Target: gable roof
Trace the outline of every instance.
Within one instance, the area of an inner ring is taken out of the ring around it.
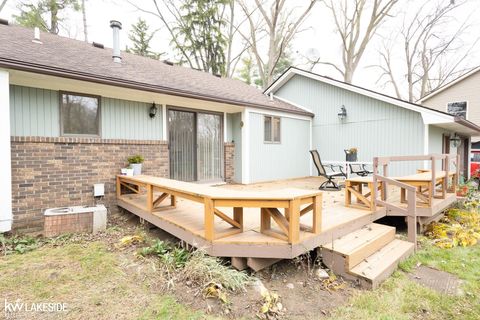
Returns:
[[[266,94],[274,93],[291,79],[293,76],[298,75],[302,76],[331,85],[393,105],[417,112],[421,114],[425,124],[443,124],[450,129],[459,131],[465,134],[476,135],[480,135],[480,127],[469,121],[451,114],[433,109],[417,104],[406,101],[381,93],[321,75],[295,67],[290,67],[273,83],[263,92]]]
[[[457,84],[458,83],[480,71],[480,66],[477,66],[468,72],[459,77],[444,85],[440,87],[429,93],[420,99],[419,98],[419,103],[422,103],[427,100],[441,92]]]
[[[123,87],[172,95],[218,102],[242,106],[273,110],[304,115],[313,116],[310,112],[283,101],[267,97],[262,91],[239,80],[218,77],[205,72],[199,71],[185,67],[170,65],[160,61],[122,52],[122,63],[115,63],[112,59],[112,49],[95,48],[92,44],[43,32],[41,34],[41,44],[32,41],[34,33],[32,29],[22,27],[14,25],[0,25],[0,67],[24,71]]]

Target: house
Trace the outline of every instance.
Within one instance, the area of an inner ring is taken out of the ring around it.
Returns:
[[[91,44],[1,22],[0,27],[0,105],[2,109],[0,120],[0,150],[4,159],[0,175],[2,200],[0,204],[0,231],[15,230],[26,232],[42,231],[43,225],[43,211],[48,208],[95,203],[93,184],[104,183],[105,195],[101,200],[110,205],[115,203],[115,177],[126,164],[127,157],[137,154],[145,156],[144,173],[187,181],[212,182],[219,181],[247,183],[257,181],[309,175],[310,124],[313,114],[299,107],[265,95],[261,91],[238,80],[221,78],[204,72],[122,52],[117,41],[113,50],[96,43]],[[118,39],[121,24],[112,22],[114,37]]]
[[[338,160],[345,159],[344,149],[357,148],[359,161],[371,161],[374,156],[413,155],[448,153],[454,154],[458,152],[465,161],[461,168],[464,175],[468,176],[468,148],[463,148],[463,145],[468,145],[469,137],[480,134],[480,127],[465,119],[448,113],[444,110],[437,110],[398,99],[376,92],[300,69],[291,67],[282,74],[264,93],[316,114],[312,121],[312,149],[318,149],[324,160]],[[396,175],[412,173],[419,165],[414,163],[404,163],[392,168],[391,175]],[[462,143],[458,145],[457,135],[463,138]]]
[[[475,68],[463,75],[428,94],[420,99],[419,103],[434,109],[449,113],[470,121],[477,125],[480,125],[480,95],[479,91],[480,87],[480,66]],[[480,136],[474,136],[472,139],[471,149],[480,149]]]
[[[237,80],[218,77],[204,72],[122,52],[117,40],[111,50],[98,43],[91,44],[9,24],[0,20],[0,105],[2,112],[0,119],[0,151],[5,160],[0,171],[0,231],[39,232],[43,227],[43,211],[49,208],[93,204],[100,200],[114,210],[116,201],[115,177],[126,164],[127,157],[138,154],[145,156],[143,173],[185,181],[248,183],[308,176],[314,173],[308,151],[316,147],[325,160],[344,160],[343,148],[359,147],[360,160],[372,161],[372,156],[439,153],[451,147],[446,137],[480,135],[480,128],[467,120],[294,68],[288,70],[264,92]],[[105,194],[99,200],[93,196],[93,184],[104,184]],[[112,20],[114,39],[118,39],[121,24]],[[346,118],[339,119],[338,114],[342,105],[346,108]],[[414,168],[400,167],[396,172],[401,173]]]

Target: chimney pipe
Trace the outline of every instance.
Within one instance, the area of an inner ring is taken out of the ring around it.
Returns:
[[[122,25],[121,22],[115,20],[111,20],[110,23],[110,27],[112,28],[113,32],[113,51],[112,58],[113,56],[113,61],[117,63],[121,63],[121,56],[119,39],[120,37],[120,30],[122,29]]]
[[[34,30],[34,39],[31,41],[35,43],[42,44],[41,40],[40,39],[40,31],[38,27],[35,27]]]

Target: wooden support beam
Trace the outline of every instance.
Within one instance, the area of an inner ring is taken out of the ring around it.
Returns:
[[[147,198],[146,196],[147,206],[146,204],[147,211],[151,213],[153,210],[153,189],[152,185],[148,184],[146,188],[147,190]]]
[[[116,194],[117,198],[120,198],[121,194],[121,185],[120,178],[118,175],[116,178]]]
[[[153,201],[153,208],[155,208],[165,199],[169,196],[167,193],[162,193],[161,195],[157,197],[158,198]]]
[[[315,197],[314,196],[313,209],[313,210],[312,232],[315,234],[319,234],[321,232],[322,224],[322,196],[321,194]]]
[[[220,209],[214,208],[214,212],[216,216],[217,216],[234,227],[239,228],[240,228],[240,224],[236,221],[228,216],[224,213],[219,210]]]
[[[139,188],[140,189],[138,185],[135,185],[138,189],[134,188],[133,187],[128,184],[130,183],[122,182],[121,181],[121,185],[138,194],[139,193]]]
[[[252,270],[257,271],[258,271],[265,268],[270,266],[279,261],[283,259],[269,258],[247,258],[247,264]]]
[[[240,230],[243,232],[243,208],[241,207],[234,207],[233,210],[233,218],[239,225]]]
[[[210,198],[204,198],[204,228],[205,232],[204,236],[207,241],[213,241],[214,239],[214,215],[215,217],[214,211],[213,200]]]
[[[295,244],[299,242],[300,236],[300,201],[297,199],[295,199],[290,201],[289,210],[289,230],[288,234],[289,242],[293,244]]]
[[[248,268],[247,262],[247,258],[237,257],[231,257],[231,265],[236,269],[240,271],[244,270]]]
[[[302,216],[310,211],[314,209],[314,204],[312,203],[310,204],[306,207],[301,210],[300,212],[300,216]],[[315,201],[314,199],[313,201]]]
[[[265,231],[267,231],[271,229],[271,221],[270,214],[265,208],[261,208],[261,220],[260,231],[261,233],[265,233]]]
[[[170,194],[170,198],[171,202],[170,200],[171,204],[171,207],[174,207],[175,209],[176,205],[176,196],[172,194],[171,196]]]
[[[280,212],[277,208],[266,208],[266,209],[269,213],[271,218],[275,221],[282,231],[287,235],[289,234],[289,228],[288,230],[289,223],[286,219]]]

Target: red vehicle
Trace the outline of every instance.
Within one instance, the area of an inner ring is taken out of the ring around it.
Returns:
[[[471,177],[474,178],[480,178],[480,149],[472,149],[471,152],[471,162],[470,169]]]

